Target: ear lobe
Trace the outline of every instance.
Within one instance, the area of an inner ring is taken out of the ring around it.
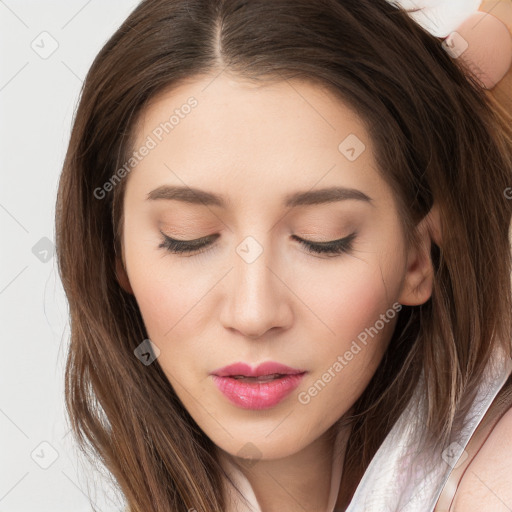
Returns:
[[[121,287],[128,293],[133,295],[133,291],[127,274],[122,261],[119,257],[116,256],[116,277]]]
[[[418,244],[412,245],[408,251],[407,267],[401,293],[398,301],[404,305],[420,305],[428,301],[431,296],[433,287],[434,271],[431,256],[431,247],[432,239],[439,247],[441,240],[441,230],[439,212],[437,205],[434,205],[429,212],[416,228],[418,241]]]

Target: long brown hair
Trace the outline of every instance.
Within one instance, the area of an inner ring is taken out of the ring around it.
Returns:
[[[220,491],[223,475],[211,442],[184,408],[158,364],[143,366],[133,351],[148,336],[134,296],[122,289],[115,273],[120,251],[124,178],[100,200],[94,192],[110,180],[130,157],[134,123],[151,98],[189,78],[223,72],[258,81],[304,79],[326,87],[358,112],[372,138],[379,170],[394,190],[409,243],[415,243],[415,227],[436,203],[439,209],[442,239],[433,244],[434,286],[431,298],[420,307],[403,306],[385,358],[348,419],[353,425],[346,453],[342,486],[348,501],[376,450],[408,402],[423,370],[425,376],[429,431],[440,443],[447,439],[458,414],[466,412],[493,349],[500,344],[510,355],[512,330],[511,264],[509,238],[512,204],[505,191],[512,186],[512,119],[443,49],[439,40],[420,27],[407,13],[384,0],[146,0],[141,2],[96,56],[84,83],[59,184],[56,212],[56,241],[59,271],[69,304],[71,337],[65,377],[66,405],[74,434],[83,452],[102,462],[115,479],[132,512],[223,511],[226,505]]]

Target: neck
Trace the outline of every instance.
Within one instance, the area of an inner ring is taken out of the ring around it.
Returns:
[[[220,457],[226,457],[237,466],[250,483],[262,512],[280,512],[284,510],[306,510],[310,512],[326,512],[329,505],[333,463],[333,457],[336,456],[336,467],[341,467],[350,431],[348,427],[341,431],[336,444],[334,429],[336,425],[300,451],[284,458],[259,460],[255,465],[249,466],[242,460],[219,449]],[[333,484],[339,485],[339,475]]]

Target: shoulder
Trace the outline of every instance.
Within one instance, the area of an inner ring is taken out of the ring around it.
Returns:
[[[479,512],[486,510],[497,512],[511,512],[512,506],[512,407],[503,416],[497,423],[487,439],[465,471],[458,487],[450,512]]]

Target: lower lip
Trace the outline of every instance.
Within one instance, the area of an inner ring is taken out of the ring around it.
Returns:
[[[300,383],[305,373],[300,374],[286,375],[268,382],[248,382],[244,380],[236,379],[229,377],[221,377],[212,375],[214,382],[218,388],[231,402],[239,407],[246,409],[258,410],[271,408],[276,405],[294,390]]]

